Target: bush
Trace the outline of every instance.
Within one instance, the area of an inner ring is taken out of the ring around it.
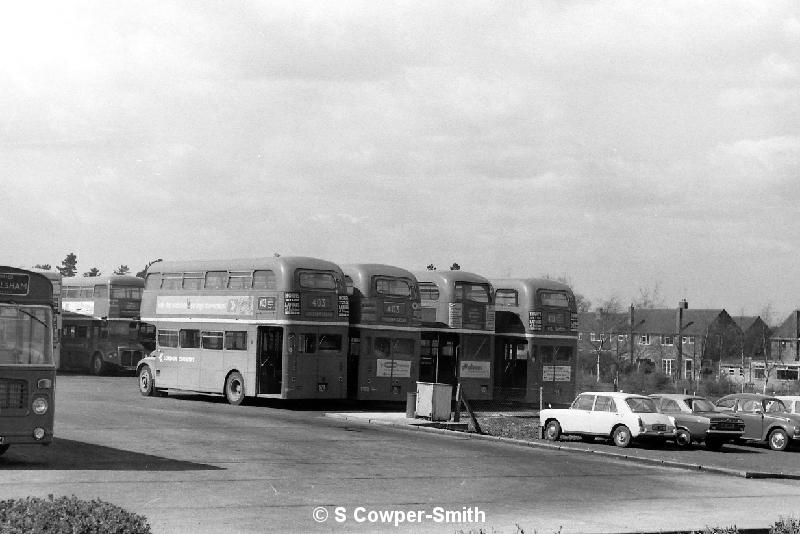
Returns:
[[[781,517],[779,521],[774,524],[770,529],[770,534],[800,534],[800,519],[796,518]]]
[[[150,526],[144,517],[127,511],[113,504],[99,500],[85,501],[74,496],[54,498],[52,494],[46,499],[31,497],[23,499],[0,501],[0,532],[6,533],[81,534],[151,534]]]

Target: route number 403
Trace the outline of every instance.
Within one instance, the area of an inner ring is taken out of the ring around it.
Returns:
[[[315,298],[311,300],[311,304],[312,308],[327,308],[327,299],[325,298]]]

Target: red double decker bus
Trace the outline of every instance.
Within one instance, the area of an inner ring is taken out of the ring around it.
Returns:
[[[544,402],[568,404],[575,398],[577,356],[578,316],[573,292],[569,286],[552,280],[530,278],[526,279],[502,279],[492,280],[496,310],[495,385],[495,398],[538,402],[540,393]]]
[[[406,401],[406,393],[415,391],[419,371],[420,299],[416,279],[412,273],[404,269],[383,264],[354,264],[342,266],[350,298],[350,325],[348,361],[348,397],[361,400]]]
[[[419,381],[460,384],[464,393],[469,399],[488,400],[492,398],[493,390],[492,368],[494,349],[495,310],[492,299],[492,286],[485,277],[463,271],[429,271],[415,272],[421,297],[421,341]]]
[[[24,444],[50,444],[53,438],[55,371],[53,356],[53,286],[46,276],[40,273],[3,266],[0,269],[0,454],[5,453],[11,445]]]
[[[324,260],[300,257],[274,257],[257,259],[160,262],[151,266],[147,274],[142,304],[142,320],[155,326],[157,333],[156,350],[138,365],[140,393],[147,396],[172,389],[225,395],[229,403],[238,404],[253,396],[287,399],[346,398],[346,349],[349,319],[349,303],[342,270],[335,264]]]

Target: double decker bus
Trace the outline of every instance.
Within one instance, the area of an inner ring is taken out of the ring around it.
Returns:
[[[98,376],[108,370],[122,370],[133,371],[148,351],[142,343],[143,332],[153,328],[140,322],[139,318],[144,280],[130,275],[112,275],[95,277],[67,277],[62,279],[61,289],[62,323],[60,370],[87,370]]]
[[[416,391],[416,381],[419,372],[420,300],[416,279],[411,272],[397,267],[379,264],[355,264],[342,266],[350,299],[350,329],[347,367],[348,373],[348,398],[363,400],[393,401],[406,400],[406,393]]]
[[[471,400],[491,400],[493,392],[493,381],[492,368],[494,349],[495,310],[492,299],[492,287],[487,279],[479,275],[459,270],[451,271],[429,271],[416,272],[421,301],[420,381],[446,383],[455,386],[459,383],[465,396]]]
[[[529,278],[525,279],[502,279],[492,280],[496,310],[495,367],[495,394],[497,399],[519,400],[534,403],[539,401],[540,387],[544,402],[567,404],[574,400],[576,383],[578,319],[575,298],[569,286],[558,282],[544,279]]]
[[[50,444],[53,437],[55,370],[53,355],[53,286],[46,276],[36,272],[0,265],[0,454],[5,453],[11,445],[24,444]]]
[[[57,369],[60,364],[60,344],[62,329],[61,298],[61,286],[62,276],[59,272],[39,269],[32,269],[32,271],[43,275],[51,282],[53,289],[53,300],[52,304],[53,316],[53,359]]]
[[[224,395],[229,403],[236,405],[253,396],[286,399],[341,399],[346,397],[346,350],[349,320],[349,303],[342,270],[335,264],[321,259],[283,256],[253,259],[159,262],[148,269],[142,303],[142,320],[157,327],[157,349],[139,364],[138,372],[140,393],[149,396],[171,389]]]

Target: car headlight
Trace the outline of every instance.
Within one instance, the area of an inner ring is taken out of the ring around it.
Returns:
[[[47,399],[43,397],[37,397],[33,399],[32,408],[34,413],[38,415],[42,415],[46,413],[49,407]]]

